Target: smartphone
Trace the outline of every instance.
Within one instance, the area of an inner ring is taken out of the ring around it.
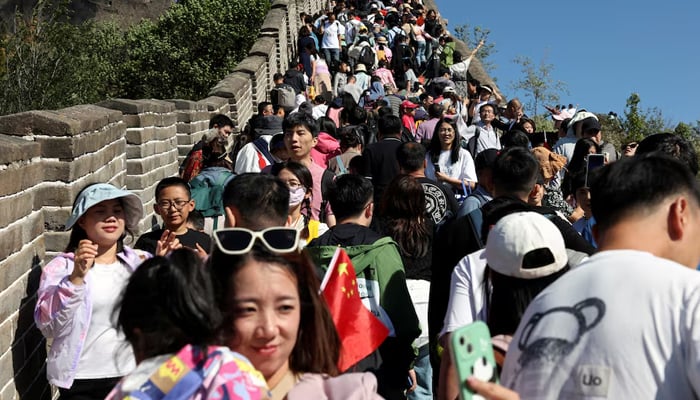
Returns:
[[[602,167],[605,163],[605,154],[589,154],[587,157],[586,172],[585,183],[585,187],[589,187],[589,184],[591,175],[595,169]]]
[[[433,164],[435,172],[438,173],[436,172],[441,172],[440,169],[440,167],[438,163],[435,163]]]
[[[486,324],[480,321],[478,321],[462,327],[454,331],[451,337],[451,352],[456,369],[457,377],[460,387],[459,399],[464,400],[471,400],[476,394],[468,388],[466,381],[468,377],[473,376],[480,380],[494,383],[498,383],[497,366],[494,355],[490,332]]]

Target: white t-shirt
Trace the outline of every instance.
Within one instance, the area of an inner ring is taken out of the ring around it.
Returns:
[[[529,306],[510,345],[501,378],[503,384],[519,393],[522,399],[690,399],[700,397],[700,273],[648,253],[630,250],[614,250],[595,254],[577,268],[565,274],[541,293]]]
[[[341,45],[337,35],[345,35],[345,29],[341,23],[337,20],[332,23],[324,22],[324,31],[322,39],[321,49],[340,49]]]
[[[269,164],[264,157],[259,151],[253,142],[248,142],[240,150],[237,155],[234,169],[236,174],[241,174],[249,172],[261,172],[261,161],[267,166]],[[260,135],[268,144],[269,149],[269,143],[273,135]]]
[[[95,264],[88,273],[93,275],[90,281],[89,294],[92,300],[92,313],[87,334],[77,367],[76,379],[97,379],[123,376],[131,372],[135,367],[135,362],[131,345],[125,339],[123,333],[117,330],[114,323],[114,309],[131,274],[130,268],[118,261],[112,264]]]
[[[449,177],[472,182],[477,182],[477,178],[475,169],[475,165],[470,153],[464,149],[460,148],[457,162],[452,164],[450,157],[451,150],[445,150],[441,152],[438,158],[438,163],[441,172],[446,173]],[[435,171],[430,154],[426,155],[427,161],[427,165],[425,173],[428,178],[436,180]]]
[[[487,313],[486,307],[485,272],[487,262],[484,250],[481,249],[464,257],[456,266],[452,272],[449,301],[440,337],[474,321],[486,321]]]

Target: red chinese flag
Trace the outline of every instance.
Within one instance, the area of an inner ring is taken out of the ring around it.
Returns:
[[[330,264],[323,281],[322,288],[322,293],[329,307],[336,328],[342,342],[341,353],[338,368],[343,372],[376,350],[389,334],[387,327],[365,307],[360,299],[355,271],[348,255],[342,248],[338,248]]]

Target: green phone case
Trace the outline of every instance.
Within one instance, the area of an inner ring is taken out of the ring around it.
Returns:
[[[451,338],[451,351],[460,387],[460,400],[470,400],[475,398],[475,393],[469,389],[466,383],[467,378],[474,376],[483,381],[498,383],[497,368],[494,356],[490,333],[486,324],[480,321],[478,321],[462,327],[453,332]],[[481,396],[476,395],[477,400],[481,398]]]

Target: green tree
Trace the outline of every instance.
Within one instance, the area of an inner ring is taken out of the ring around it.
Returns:
[[[638,140],[642,140],[646,133],[646,121],[639,108],[639,104],[641,101],[640,97],[637,93],[633,93],[627,98],[624,116],[624,120],[622,123],[623,128],[628,134],[631,139]]]
[[[671,130],[670,123],[663,115],[660,109],[655,107],[643,110],[640,106],[641,100],[640,96],[636,93],[632,93],[627,99],[622,126],[631,140],[640,140],[649,135]]]
[[[695,132],[692,126],[683,122],[679,122],[681,123],[678,123],[674,130],[674,133],[686,139],[691,139],[695,136]]]
[[[209,90],[245,57],[258,35],[259,28],[271,4],[268,0],[184,0],[172,6],[158,21],[146,20],[131,29],[126,36],[126,56],[119,82],[124,96],[131,98],[175,98],[198,99],[206,96]]]
[[[67,1],[55,2],[40,0],[30,15],[25,17],[17,13],[1,42],[4,65],[0,70],[0,113],[5,114],[34,109],[58,108],[85,102],[94,102],[104,98],[107,93],[104,83],[113,74],[115,62],[113,48],[119,46],[119,37],[109,24],[100,29],[93,23],[73,25],[68,22],[70,15]]]
[[[484,41],[484,45],[478,50],[475,57],[481,61],[483,67],[487,73],[491,74],[497,67],[490,59],[490,57],[497,52],[495,44],[489,41],[488,38],[491,32],[490,29],[477,25],[473,27],[467,24],[463,24],[454,28],[454,37],[465,43],[469,49],[475,49],[482,40]]]
[[[513,89],[522,93],[526,101],[526,107],[534,116],[538,115],[539,107],[547,104],[559,103],[559,93],[569,93],[565,83],[552,78],[553,64],[547,63],[546,53],[537,65],[528,56],[519,56],[514,59],[515,63],[521,66],[523,77],[511,85]]]

